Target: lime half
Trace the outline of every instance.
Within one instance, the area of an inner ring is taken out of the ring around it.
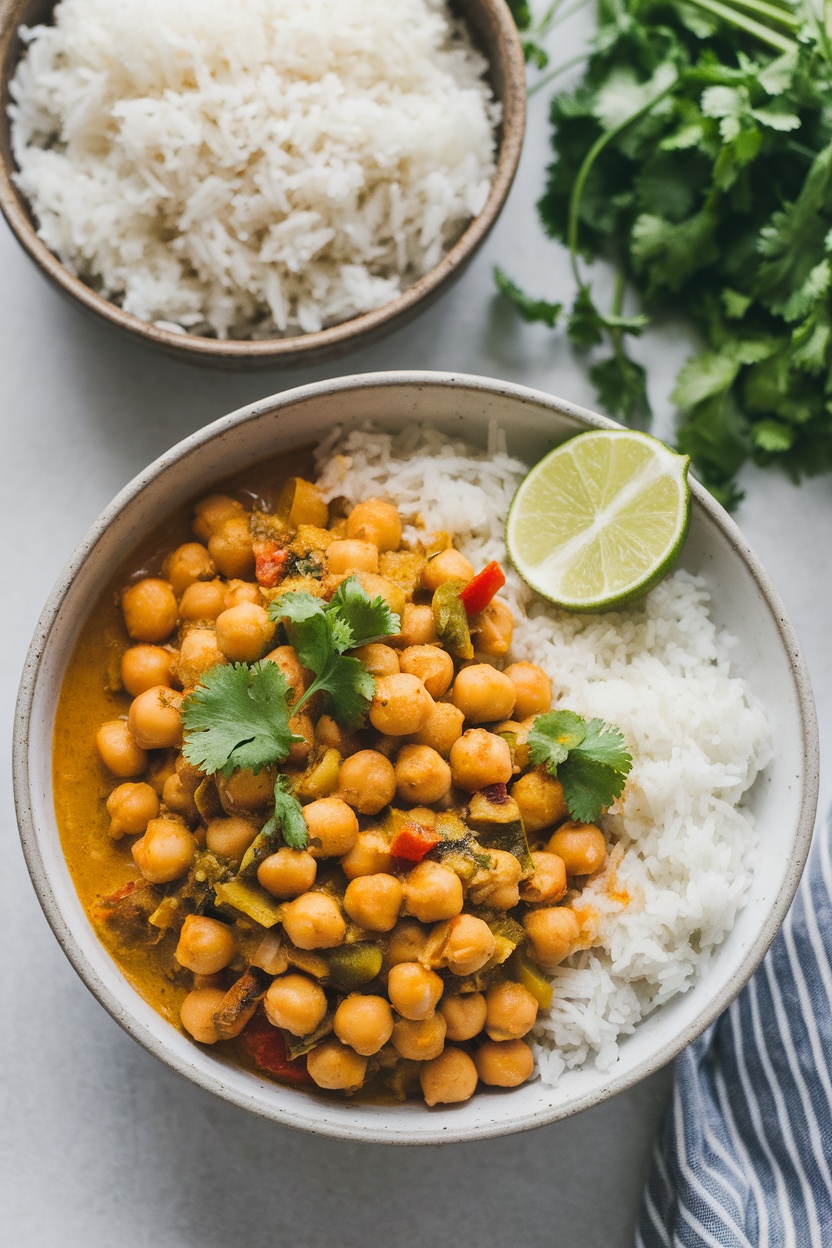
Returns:
[[[509,556],[523,579],[543,596],[569,611],[599,611],[611,609],[640,597],[669,571],[681,552],[690,518],[689,458],[669,450],[663,443],[645,434],[627,430],[599,430],[578,434],[553,451],[532,469],[521,484],[511,504],[505,530]]]

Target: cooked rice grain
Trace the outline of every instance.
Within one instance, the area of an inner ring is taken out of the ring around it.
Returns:
[[[12,133],[18,185],[33,207],[41,237],[71,271],[142,320],[221,338],[306,333],[377,308],[434,266],[484,204],[494,172],[495,130],[500,111],[484,78],[486,63],[443,0],[183,0],[61,0],[54,10],[54,25],[21,32],[29,45],[12,81]]]

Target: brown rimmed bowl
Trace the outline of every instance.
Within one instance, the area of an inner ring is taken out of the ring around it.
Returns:
[[[704,577],[711,591],[714,621],[736,636],[735,666],[766,709],[778,747],[774,757],[745,800],[755,817],[754,871],[744,908],[708,968],[688,990],[664,1004],[621,1039],[619,1057],[611,1069],[600,1072],[592,1063],[565,1074],[555,1089],[534,1081],[508,1092],[489,1088],[460,1106],[378,1106],[285,1087],[251,1074],[189,1039],[138,996],[96,935],[78,898],[63,856],[52,796],[52,729],[63,676],[76,641],[99,594],[119,566],[166,513],[209,491],[212,484],[264,459],[325,436],[337,422],[348,426],[368,420],[395,432],[422,420],[484,448],[492,419],[505,429],[509,451],[531,465],[566,438],[582,430],[614,427],[611,421],[541,392],[486,378],[436,372],[382,372],[305,385],[245,407],[186,438],[128,484],[93,526],[57,582],[37,626],[22,679],[15,723],[14,775],[17,810],[25,856],[40,902],[60,944],[84,982],[118,1023],[142,1045],[178,1073],[231,1102],[273,1120],[319,1134],[346,1139],[406,1144],[477,1140],[544,1125],[601,1102],[662,1067],[724,1010],[748,980],[777,932],[797,887],[810,844],[817,800],[819,766],[817,726],[808,675],[796,636],[769,576],[733,521],[698,483],[692,482],[693,513],[680,566]]]
[[[8,115],[10,83],[23,49],[19,28],[49,23],[56,0],[0,0],[0,208],[19,243],[53,284],[90,313],[132,337],[191,363],[236,370],[298,366],[337,357],[373,342],[410,321],[459,278],[493,227],[511,188],[520,157],[525,126],[526,95],[524,57],[514,21],[505,0],[452,0],[490,66],[489,82],[502,108],[502,122],[499,128],[496,172],[486,204],[438,264],[393,300],[372,311],[314,333],[259,340],[225,340],[176,332],[150,324],[124,311],[71,273],[39,237],[32,211],[14,181],[15,166],[11,146],[11,127]]]

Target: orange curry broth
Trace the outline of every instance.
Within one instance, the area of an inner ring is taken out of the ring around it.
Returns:
[[[159,576],[163,559],[176,545],[194,540],[190,527],[193,503],[213,492],[229,493],[249,507],[253,504],[272,511],[285,478],[297,475],[309,477],[313,470],[311,451],[300,450],[275,456],[224,481],[207,483],[187,506],[181,507],[159,526],[130,554],[104,589],[86,621],[65,673],[57,708],[53,740],[53,787],[56,817],[64,853],[79,898],[97,934],[132,985],[151,1006],[177,1027],[181,1002],[189,991],[188,975],[171,970],[176,937],[166,933],[155,946],[123,940],[96,914],[99,898],[109,896],[130,881],[144,882],[131,854],[132,836],[113,841],[108,831],[110,821],[104,804],[109,794],[121,781],[111,775],[100,759],[94,739],[102,722],[126,715],[132,698],[121,687],[119,659],[130,642],[118,602],[123,587],[141,576]],[[236,1060],[250,1066],[236,1040],[215,1044],[214,1049],[234,1053]]]

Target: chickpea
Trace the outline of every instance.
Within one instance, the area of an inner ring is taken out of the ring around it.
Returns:
[[[303,808],[303,814],[307,827],[310,840],[320,844],[311,844],[309,851],[314,858],[337,857],[348,853],[355,843],[359,829],[358,820],[352,808],[340,798],[332,796],[319,799],[310,803]]]
[[[121,661],[121,679],[125,689],[133,697],[137,696],[153,686],[172,684],[176,657],[174,652],[155,645],[139,644],[128,649],[123,653]]]
[[[379,498],[369,498],[357,504],[347,518],[346,531],[349,538],[372,543],[381,551],[397,550],[402,541],[402,525],[397,509],[390,503]]]
[[[344,908],[349,916],[358,925],[370,931],[385,932],[392,930],[397,921],[403,898],[402,886],[397,878],[388,874],[380,874],[358,876],[348,884],[344,898]]]
[[[391,646],[383,643],[371,643],[353,651],[352,655],[359,660],[371,675],[377,679],[385,676],[398,674],[400,670],[399,656]]]
[[[566,869],[563,861],[558,855],[547,852],[534,851],[531,855],[534,866],[534,874],[520,886],[520,896],[523,901],[529,903],[539,903],[543,902],[556,903],[564,896],[567,886]]]
[[[476,724],[497,721],[511,717],[515,702],[515,687],[511,680],[501,672],[487,664],[474,664],[462,669],[455,679],[451,694],[452,701],[464,714],[466,721]]]
[[[417,732],[423,727],[430,715],[434,702],[423,683],[413,674],[401,673],[383,677],[377,682],[369,713],[370,722],[379,732],[392,736],[402,736]]]
[[[487,964],[495,952],[496,940],[488,925],[481,919],[467,913],[463,913],[450,920],[447,926],[447,933],[441,952],[442,963],[454,974],[461,976],[473,974]]]
[[[464,1050],[448,1045],[440,1055],[429,1061],[423,1062],[420,1068],[420,1082],[425,1101],[431,1107],[437,1104],[461,1103],[470,1099],[476,1089],[478,1078],[478,1073],[474,1061]]]
[[[332,948],[342,944],[346,930],[346,924],[336,901],[327,894],[320,892],[307,892],[285,905],[283,913],[283,927],[290,941],[300,949]]]
[[[315,746],[316,738],[315,730],[310,716],[304,711],[290,718],[289,723],[289,728],[293,735],[300,737],[299,741],[293,742],[289,749],[288,764],[294,767],[304,767],[308,760]]]
[[[463,903],[463,893],[461,881],[454,872],[439,863],[425,860],[418,864],[404,879],[403,888],[407,912],[423,922],[435,922],[452,918],[461,912]]]
[[[446,1031],[445,1021],[441,1013],[437,1012],[424,1019],[416,1020],[400,1018],[395,1021],[391,1038],[393,1046],[399,1055],[407,1060],[428,1061],[437,1057],[443,1051]]]
[[[272,895],[281,899],[290,899],[298,896],[310,889],[315,881],[317,870],[317,864],[314,858],[304,850],[283,846],[260,862],[257,871],[258,883]]]
[[[477,872],[469,887],[469,899],[476,904],[486,904],[498,910],[510,910],[519,903],[519,885],[522,872],[521,864],[515,855],[507,851],[499,850],[489,850],[490,866]]]
[[[207,543],[211,535],[228,519],[234,516],[244,516],[245,512],[241,503],[227,495],[215,494],[199,501],[195,506],[192,529],[196,537],[202,542]]]
[[[242,515],[231,515],[216,528],[209,538],[207,544],[210,555],[219,572],[227,578],[248,579],[254,573],[254,557],[249,527],[248,518],[243,511]]]
[[[252,605],[263,606],[263,601],[259,584],[242,579],[231,579],[226,583],[224,595],[224,604],[226,610],[246,603]]]
[[[458,579],[466,583],[473,579],[475,571],[469,560],[457,550],[451,547],[429,558],[422,572],[421,581],[422,587],[427,590],[433,592],[441,585],[451,579]]]
[[[511,795],[519,806],[525,829],[528,834],[533,834],[565,819],[568,815],[568,810],[560,781],[548,775],[542,768],[530,771],[518,778],[512,786]]]
[[[199,813],[194,800],[194,789],[185,784],[175,770],[165,781],[162,792],[162,803],[171,811],[183,817],[189,822],[196,822],[199,818]]]
[[[583,824],[571,821],[561,825],[547,843],[546,851],[563,859],[567,875],[571,876],[592,874],[602,866],[606,859],[606,846],[603,834],[595,824]]]
[[[216,619],[216,638],[220,651],[232,662],[254,662],[264,655],[274,634],[276,626],[269,618],[267,611],[261,606],[244,602],[223,611]]]
[[[515,688],[516,697],[514,711],[515,717],[520,720],[546,712],[551,709],[552,697],[552,690],[550,678],[542,668],[535,664],[527,662],[516,662],[505,668],[504,673],[512,682]]]
[[[128,716],[128,727],[138,745],[144,749],[161,749],[178,747],[182,736],[182,726],[180,712],[182,695],[166,686],[159,685],[146,690],[132,701]]]
[[[380,597],[385,600],[393,614],[401,617],[406,601],[405,591],[401,586],[388,578],[368,572],[360,571],[355,574],[361,586],[371,599]]]
[[[196,582],[209,580],[216,575],[216,568],[206,547],[200,543],[190,542],[178,547],[170,553],[164,561],[163,574],[170,583],[177,598],[181,598],[186,588]]]
[[[437,642],[437,637],[432,609],[430,605],[406,603],[401,616],[401,626],[399,635],[394,640],[394,644],[406,647],[417,645],[433,644]]]
[[[169,750],[151,757],[147,770],[146,779],[161,800],[165,784],[171,775],[175,774],[177,757],[175,751]]]
[[[402,1017],[417,1021],[424,1019],[433,1013],[442,995],[444,987],[443,982],[439,975],[416,962],[402,962],[391,967],[388,974],[387,991],[391,1004]]]
[[[434,699],[441,697],[449,688],[454,677],[454,664],[451,655],[434,645],[418,645],[405,647],[399,659],[401,671],[417,676]]]
[[[375,1054],[385,1045],[392,1035],[394,1020],[389,1003],[382,996],[353,994],[345,999],[337,1008],[333,1022],[334,1031],[340,1041],[365,1057]]]
[[[364,815],[375,815],[394,798],[396,787],[396,774],[390,761],[382,754],[373,750],[361,750],[345,759],[340,768],[338,781],[340,798],[355,810]]]
[[[379,548],[372,542],[354,539],[346,539],[332,541],[326,551],[329,571],[336,575],[348,575],[359,571],[363,571],[377,574],[379,569]]]
[[[148,753],[138,745],[129,728],[126,720],[116,719],[103,723],[96,734],[96,746],[102,761],[111,773],[121,778],[126,778],[140,775],[146,770],[148,763]]]
[[[514,619],[510,607],[500,599],[494,598],[480,614],[476,622],[475,648],[478,653],[499,658],[504,657],[509,651],[513,637]]]
[[[239,861],[258,834],[258,827],[242,817],[236,816],[213,819],[208,823],[206,833],[206,846],[210,852],[220,857]]]
[[[213,1018],[220,1008],[225,996],[224,989],[215,987],[198,987],[189,993],[183,1001],[180,1010],[180,1020],[183,1028],[199,1043],[208,1044],[216,1043],[220,1037]]]
[[[181,930],[174,956],[180,965],[199,975],[211,975],[225,969],[235,956],[236,946],[233,932],[227,924],[201,915],[187,915]]]
[[[356,732],[346,730],[342,727],[331,717],[327,715],[321,715],[316,726],[316,736],[321,745],[329,749],[336,749],[344,759],[360,750],[360,742]]]
[[[382,833],[376,830],[359,833],[353,846],[346,855],[341,858],[340,863],[341,869],[348,880],[381,872],[388,873],[392,860],[387,839]]]
[[[511,738],[511,747],[515,773],[529,766],[529,751],[527,741],[532,721],[521,722],[510,718],[494,725],[491,730],[497,735]]]
[[[454,1041],[468,1041],[479,1034],[485,1024],[487,1010],[485,996],[479,992],[443,996],[438,1008],[445,1020],[447,1039]]]
[[[343,1045],[338,1040],[330,1038],[322,1042],[307,1055],[307,1069],[310,1076],[318,1086],[326,1089],[351,1091],[360,1088],[366,1075],[367,1059],[350,1048]]]
[[[531,1048],[521,1039],[497,1042],[490,1040],[483,1043],[474,1054],[474,1061],[480,1081],[490,1086],[507,1087],[517,1087],[528,1079],[534,1069],[534,1060]]]
[[[276,771],[273,767],[261,769],[257,774],[249,769],[241,769],[234,772],[229,778],[220,773],[216,774],[215,781],[223,809],[230,815],[245,814],[263,810],[272,802]]]
[[[226,663],[226,657],[219,648],[214,630],[209,628],[195,628],[188,632],[182,640],[177,667],[177,677],[184,688],[188,689],[200,683],[204,674],[215,666]]]
[[[454,744],[462,735],[464,719],[463,713],[450,702],[437,702],[431,709],[428,719],[420,730],[413,735],[414,743],[431,747],[444,758],[448,757]]]
[[[150,820],[156,818],[159,812],[159,800],[157,794],[148,783],[125,783],[120,785],[110,793],[106,803],[106,808],[110,818],[109,834],[114,839],[118,839],[125,835],[136,835],[144,833]]]
[[[401,963],[417,962],[424,952],[429,933],[427,929],[415,919],[407,918],[400,920],[393,929],[389,938],[386,959],[387,965],[391,967]]]
[[[127,588],[122,595],[121,605],[128,634],[137,641],[151,643],[163,642],[176,627],[178,616],[178,606],[172,587],[167,581],[159,578],[144,578]]]
[[[525,917],[523,921],[528,938],[531,944],[533,957],[544,970],[552,970],[567,958],[578,945],[580,938],[580,924],[573,910],[563,906],[531,910]]]
[[[225,608],[225,588],[221,580],[198,581],[187,587],[183,593],[179,603],[179,616],[182,621],[214,621]]]
[[[292,693],[291,702],[296,701],[308,687],[312,677],[311,673],[301,665],[293,647],[289,645],[282,645],[265,655],[265,660],[276,663],[282,672]]]
[[[150,820],[143,836],[132,845],[132,855],[141,873],[150,883],[159,884],[172,882],[187,873],[192,864],[196,850],[196,841],[184,823],[180,819],[159,817]]]
[[[486,1004],[487,1008],[485,1030],[492,1041],[503,1041],[521,1038],[529,1032],[536,1021],[538,1010],[538,1003],[534,996],[521,984],[508,980],[490,987],[486,994]]]
[[[417,803],[432,803],[440,801],[448,792],[451,786],[451,768],[438,752],[428,746],[411,744],[403,747],[398,756],[395,766],[395,778],[397,793],[401,800]]]
[[[469,792],[475,792],[484,787],[498,783],[506,783],[512,776],[512,765],[510,748],[506,740],[484,729],[468,729],[450,750],[450,762],[453,784]]]
[[[329,518],[328,504],[324,502],[317,486],[308,480],[298,477],[288,478],[282,488],[277,507],[278,513],[286,518],[290,527],[297,528],[304,524],[319,528],[326,528]]]
[[[269,987],[263,1001],[266,1016],[272,1025],[283,1029],[298,1037],[309,1035],[322,1021],[327,1009],[327,998],[322,988],[311,978],[303,974],[289,973],[276,977]]]

